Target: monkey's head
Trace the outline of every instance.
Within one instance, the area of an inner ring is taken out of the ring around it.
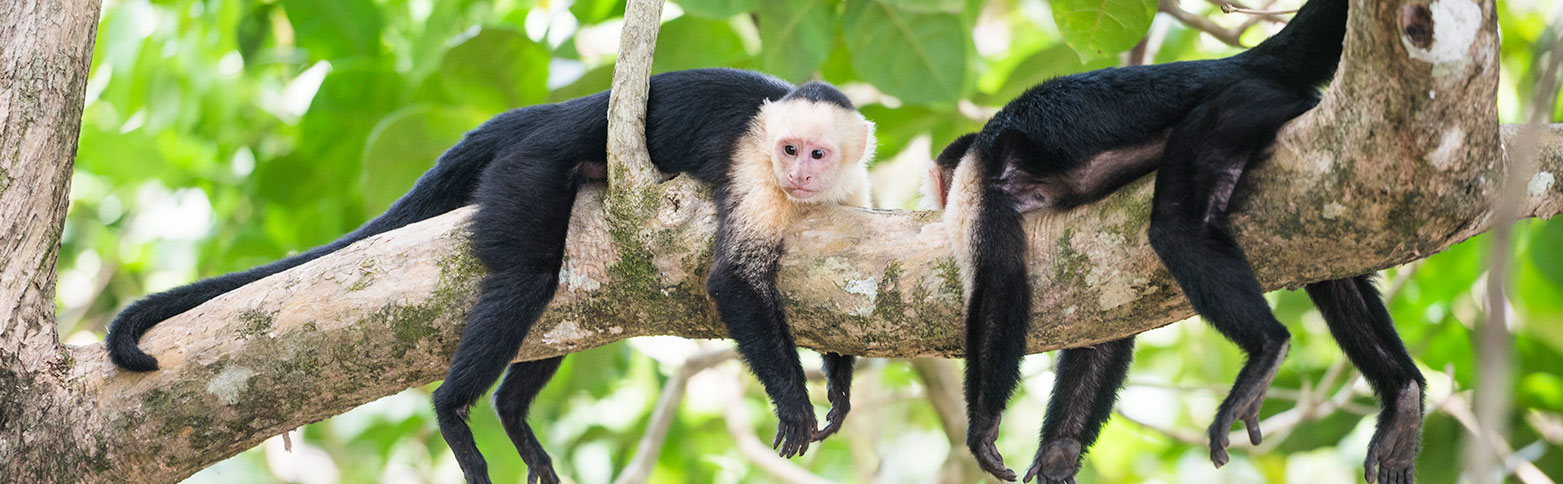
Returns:
[[[842,201],[862,183],[866,183],[866,165],[873,159],[875,144],[874,125],[857,112],[845,95],[829,84],[812,82],[799,87],[778,101],[766,103],[762,108],[763,140],[770,149],[771,169],[777,185],[793,200],[811,203],[836,203]]]
[[[945,208],[956,168],[968,152],[978,133],[969,133],[959,137],[946,146],[934,160],[932,165],[928,169],[927,174],[922,185],[922,201],[919,208],[929,210],[936,210]]]

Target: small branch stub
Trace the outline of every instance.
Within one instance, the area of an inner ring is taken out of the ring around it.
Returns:
[[[663,0],[628,0],[626,8],[618,59],[614,68],[609,105],[608,169],[609,185],[612,192],[622,194],[653,185],[661,177],[649,157],[644,137],[646,107],[649,94],[649,78],[660,22]]]

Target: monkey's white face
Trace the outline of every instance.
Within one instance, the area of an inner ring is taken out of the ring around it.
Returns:
[[[872,125],[857,112],[829,104],[806,101],[788,101],[769,104],[765,107],[765,129],[771,144],[772,171],[777,184],[791,199],[813,203],[837,203],[856,188],[857,172],[872,158]],[[843,178],[852,179],[855,183],[842,183]]]

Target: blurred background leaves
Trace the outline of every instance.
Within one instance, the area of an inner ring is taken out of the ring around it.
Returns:
[[[578,97],[608,88],[624,3],[617,0],[106,0],[94,55],[60,266],[60,329],[74,343],[96,342],[114,311],[146,293],[266,262],[332,240],[383,210],[462,133],[507,108]],[[877,199],[881,207],[909,207],[927,157],[1025,89],[1054,76],[1130,63],[1214,58],[1241,50],[1158,12],[1167,6],[1144,0],[1098,2],[1021,0],[674,0],[667,6],[656,57],[656,71],[718,66],[759,69],[797,83],[818,78],[842,86],[878,125]],[[1217,473],[1206,460],[1201,434],[1243,357],[1205,324],[1185,322],[1144,334],[1119,412],[1084,466],[1082,482],[1348,482],[1356,477],[1373,422],[1374,402],[1332,343],[1317,313],[1300,292],[1280,291],[1267,296],[1297,339],[1262,415],[1302,414],[1303,424],[1268,428],[1265,449],[1234,451],[1234,462]],[[532,420],[563,475],[582,483],[609,482],[630,460],[660,389],[696,342],[652,337],[572,355],[532,409]],[[421,387],[301,429],[288,453],[276,439],[198,474],[190,482],[418,483],[460,481]],[[941,391],[905,361],[870,361],[856,379],[854,412],[846,430],[794,462],[827,480],[857,482],[971,482],[975,474],[939,472],[949,454],[961,458],[927,398]],[[1549,476],[1563,471],[1563,220],[1518,223],[1513,294],[1517,412],[1507,438],[1519,457]],[[1382,285],[1407,343],[1430,380],[1429,404],[1451,403],[1473,384],[1472,324],[1481,319],[1489,242],[1479,237],[1439,255],[1385,272]],[[733,445],[723,414],[728,405],[744,405],[763,440],[775,430],[763,396],[734,362],[694,377],[652,473],[653,482],[776,482]],[[1527,107],[1535,50],[1554,5],[1542,0],[1512,0],[1497,3],[1502,39],[1499,109],[1504,122],[1518,122]],[[1026,382],[1005,421],[999,448],[1016,466],[1032,453],[1052,377],[1050,355],[1036,355],[1025,362]],[[1454,483],[1467,433],[1450,410],[1430,411],[1418,482]],[[496,482],[522,482],[525,470],[485,403],[472,417]],[[1281,25],[1221,12],[1214,3],[1189,0],[1172,6],[1210,19],[1252,46]],[[731,388],[746,388],[741,402],[724,397]],[[1299,1],[1283,0],[1267,8],[1293,8]]]

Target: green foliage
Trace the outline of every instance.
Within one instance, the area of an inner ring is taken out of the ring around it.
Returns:
[[[96,340],[113,312],[142,295],[201,277],[247,268],[335,239],[383,210],[466,131],[505,109],[590,95],[609,88],[623,0],[227,0],[111,0],[105,5],[94,51],[67,226],[60,247],[60,330],[74,342]],[[893,186],[904,181],[894,157],[920,163],[956,136],[979,129],[993,109],[1048,78],[1121,64],[1120,55],[1149,32],[1155,62],[1213,58],[1236,51],[1178,23],[1149,28],[1156,2],[1056,0],[1050,7],[1035,0],[673,0],[683,13],[661,25],[654,70],[723,66],[763,70],[795,83],[818,78],[849,88],[865,115],[877,123],[884,178],[881,206],[905,207]],[[1266,432],[1278,444],[1268,452],[1235,451],[1233,463],[1215,474],[1200,442],[1181,442],[1179,435],[1201,435],[1243,355],[1207,325],[1191,320],[1142,335],[1129,387],[1114,418],[1084,465],[1082,482],[1344,482],[1355,478],[1375,410],[1304,294],[1281,290],[1268,297],[1297,340],[1262,414],[1292,411],[1298,389],[1333,394],[1346,387],[1349,404],[1283,434]],[[693,343],[653,338],[573,354],[531,409],[531,422],[562,473],[580,483],[608,482],[632,457],[657,394]],[[289,454],[275,444],[259,447],[192,478],[191,482],[306,482],[335,472],[339,483],[459,481],[428,404],[428,387],[416,388],[306,428]],[[926,482],[952,449],[917,373],[905,362],[870,361],[855,380],[856,405],[847,429],[794,462],[830,481]],[[1557,420],[1563,408],[1563,223],[1554,220],[1518,223],[1512,252],[1516,415],[1507,441],[1532,452],[1542,473],[1563,476],[1563,454],[1528,422],[1527,413]],[[1386,273],[1381,284],[1408,346],[1432,384],[1431,404],[1474,384],[1473,328],[1481,323],[1492,245],[1485,236]],[[774,482],[736,449],[722,414],[730,403],[747,409],[762,441],[776,428],[763,393],[751,383],[736,401],[723,396],[742,368],[730,363],[694,379],[653,472],[653,482]],[[1499,111],[1504,122],[1518,122],[1529,104],[1537,42],[1548,26],[1540,6],[1523,2],[1498,2],[1502,36]],[[1025,363],[1026,381],[1004,421],[999,448],[1014,466],[1032,454],[1051,379],[1049,357],[1037,355]],[[1419,483],[1454,483],[1468,433],[1445,412],[1429,412]],[[526,472],[486,402],[472,412],[473,426],[497,482],[521,482]],[[1208,5],[1202,13],[1229,27],[1247,17],[1221,15]],[[1275,27],[1261,22],[1244,41],[1261,39]],[[1332,388],[1314,388],[1339,368]]]
[[[757,19],[762,45],[759,67],[763,70],[793,82],[805,80],[825,61],[836,39],[839,22],[838,3],[831,0],[810,0],[794,4],[783,2],[764,2],[757,13]]]
[[[1053,0],[1051,4],[1054,18],[1066,43],[1078,53],[1081,59],[1089,61],[1128,50],[1141,40],[1150,26],[1157,9],[1157,0]]]
[[[853,33],[845,38],[847,50],[852,54],[852,67],[866,81],[906,102],[920,104],[946,104],[957,100],[965,91],[967,56],[970,50],[971,32],[959,17],[943,14],[908,11],[882,0],[854,0],[849,2],[843,20],[843,30]]]

